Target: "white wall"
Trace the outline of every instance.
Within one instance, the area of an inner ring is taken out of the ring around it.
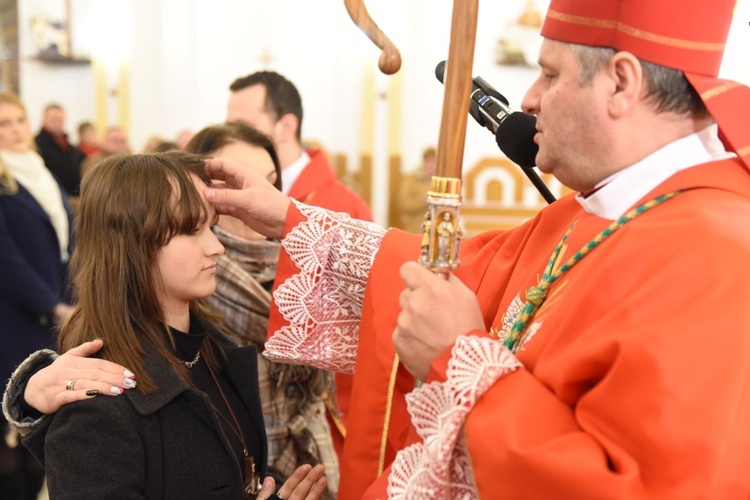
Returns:
[[[152,133],[172,137],[186,127],[194,130],[223,120],[229,84],[234,78],[262,69],[261,54],[267,48],[273,59],[268,67],[287,76],[301,91],[305,113],[302,136],[321,142],[333,151],[347,153],[350,166],[355,166],[361,142],[363,74],[366,66],[375,67],[380,52],[350,21],[341,0],[132,0],[135,33],[131,74],[131,144],[139,150]],[[444,87],[434,78],[434,65],[447,57],[452,0],[371,0],[366,4],[375,20],[402,51],[403,112],[402,117],[402,153],[405,169],[418,165],[423,147],[437,143]],[[92,73],[89,66],[62,66],[22,60],[21,90],[35,128],[44,105],[55,100],[67,107],[70,133],[79,120],[94,118]],[[527,0],[481,0],[473,73],[485,78],[508,97],[513,108],[519,108],[523,93],[536,76],[536,70],[495,65],[495,50],[498,38],[506,32],[508,23],[520,14]],[[745,53],[750,45],[750,0],[739,0],[721,75],[750,84],[750,70]],[[490,134],[471,121],[467,128],[465,164],[499,153]],[[28,46],[28,27],[21,25],[22,43]],[[387,90],[387,79],[378,78],[378,90]],[[19,1],[23,19],[25,6],[37,0]],[[549,0],[538,0],[539,7],[545,10]],[[382,130],[376,144],[383,145]]]

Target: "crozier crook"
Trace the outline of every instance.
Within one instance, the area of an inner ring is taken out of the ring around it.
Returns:
[[[478,0],[455,0],[453,7],[451,32],[440,133],[438,142],[436,172],[432,179],[431,189],[427,194],[428,209],[423,227],[424,237],[420,262],[437,274],[447,278],[450,271],[458,266],[458,249],[461,236],[459,213],[461,202],[461,174],[472,79],[471,75],[474,51],[478,6]],[[362,0],[345,0],[347,11],[354,21],[383,52],[379,60],[379,67],[383,73],[392,74],[399,70],[401,61],[399,52],[370,17]]]
[[[399,51],[396,47],[377,25],[370,16],[364,4],[364,0],[344,0],[347,11],[349,15],[354,22],[368,37],[372,42],[383,51],[379,59],[378,66],[382,73],[389,75],[397,73],[401,66],[401,56]]]

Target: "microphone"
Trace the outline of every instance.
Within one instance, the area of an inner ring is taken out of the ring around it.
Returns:
[[[520,112],[514,111],[509,107],[507,99],[490,85],[482,77],[475,77],[472,82],[471,99],[469,113],[481,126],[485,127],[495,135],[497,144],[501,151],[512,161],[525,169],[534,167],[538,147],[533,140],[536,130],[536,117]],[[437,79],[443,84],[446,61],[441,61],[436,67],[435,72]]]
[[[537,144],[533,140],[536,133],[536,117],[520,112],[516,111],[507,116],[499,125],[496,131],[495,136],[496,142],[501,151],[512,161],[524,169],[532,169],[536,164],[536,157],[539,149]]]
[[[481,77],[475,77],[472,81],[471,99],[469,113],[479,124],[492,132],[495,136],[496,142],[501,151],[512,161],[521,167],[525,174],[547,202],[551,203],[557,200],[534,170],[536,163],[535,159],[538,152],[538,146],[533,140],[536,133],[536,117],[522,112],[514,111],[510,108],[508,100]],[[436,67],[435,72],[437,79],[443,84],[446,61],[441,61]]]

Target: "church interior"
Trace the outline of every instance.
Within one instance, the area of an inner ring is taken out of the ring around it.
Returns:
[[[300,138],[305,147],[324,152],[337,179],[364,200],[376,224],[421,234],[425,227],[426,200],[438,156],[445,88],[435,76],[436,65],[448,58],[453,0],[366,0],[368,13],[398,49],[402,60],[400,71],[388,76],[377,68],[381,52],[351,20],[341,0],[0,0],[0,91],[12,91],[21,98],[33,136],[42,130],[49,107],[62,113],[60,125],[69,147],[78,146],[82,152],[81,173],[99,153],[142,153],[181,149],[202,129],[227,122],[232,81],[263,70],[282,74],[298,88],[304,112]],[[498,148],[494,136],[467,115],[462,170],[460,233],[465,238],[487,230],[515,228],[533,217],[549,203],[521,169]],[[511,110],[520,111],[525,92],[539,76],[537,57],[541,42],[540,31],[550,0],[480,0],[472,72],[506,96]],[[738,0],[719,76],[749,85],[750,0]],[[551,175],[535,171],[551,195],[557,198],[574,192]],[[91,154],[83,147],[90,142]]]

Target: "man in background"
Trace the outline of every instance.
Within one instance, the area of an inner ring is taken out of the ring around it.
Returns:
[[[353,217],[365,220],[372,220],[372,214],[366,203],[356,194],[337,180],[326,156],[321,150],[306,149],[301,142],[301,131],[303,112],[300,94],[294,85],[280,74],[263,70],[235,80],[230,87],[231,93],[227,110],[227,122],[239,121],[248,124],[271,137],[278,154],[282,171],[282,184],[284,192],[299,201],[329,209],[348,213]]]
[[[84,121],[79,124],[78,128],[79,142],[78,147],[83,155],[87,157],[99,151],[100,149],[95,128],[91,122],[87,121]]]
[[[228,103],[226,121],[245,123],[268,135],[274,144],[282,171],[282,186],[285,194],[305,203],[348,214],[357,219],[372,221],[371,211],[363,199],[336,179],[335,174],[322,150],[306,149],[301,142],[301,131],[303,112],[300,94],[294,85],[283,76],[275,72],[261,71],[237,79],[230,85],[231,95]],[[340,458],[346,431],[346,418],[351,390],[352,379],[350,375],[336,374],[336,406],[330,398],[326,402],[336,450]]]
[[[41,129],[35,138],[37,148],[47,167],[53,174],[69,196],[78,197],[81,175],[80,168],[84,156],[78,148],[71,144],[64,129],[66,116],[63,107],[55,102],[45,106]]]
[[[132,153],[129,144],[127,132],[121,127],[116,125],[108,127],[106,131],[98,152],[92,154],[85,159],[81,166],[81,176],[85,175],[88,171],[95,167],[98,163],[109,156],[122,153]]]
[[[399,208],[399,228],[412,233],[422,233],[422,224],[425,220],[426,204],[426,195],[431,185],[431,181],[435,171],[436,161],[436,148],[428,147],[423,152],[421,165],[411,173],[402,176],[399,186],[398,204]]]

